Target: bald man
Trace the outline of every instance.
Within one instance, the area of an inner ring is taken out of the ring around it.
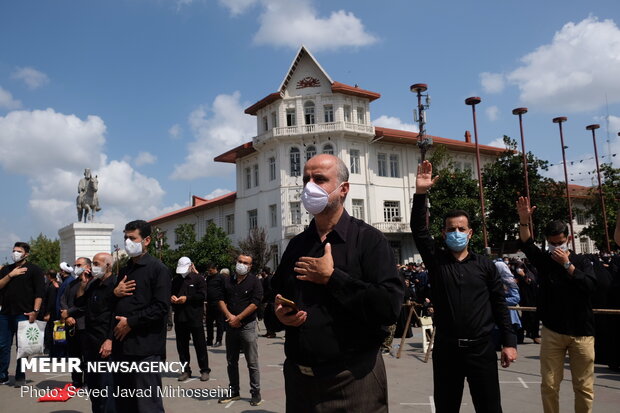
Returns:
[[[116,299],[113,292],[115,284],[115,278],[112,273],[114,261],[112,255],[104,251],[95,255],[92,261],[91,273],[92,279],[82,281],[77,294],[76,303],[85,316],[85,361],[108,361],[112,348],[113,326],[112,310]],[[103,389],[107,388],[110,395],[116,390],[112,388],[112,373],[94,373],[86,372],[86,383],[89,389]],[[91,399],[92,408],[93,412],[114,412],[114,397],[97,397],[98,392],[93,392]]]

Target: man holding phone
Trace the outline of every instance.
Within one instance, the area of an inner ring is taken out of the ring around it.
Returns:
[[[276,297],[276,316],[286,327],[284,374],[287,412],[350,411],[388,412],[386,372],[379,349],[387,333],[387,327],[396,322],[403,298],[404,288],[396,269],[393,253],[386,239],[380,231],[362,221],[349,216],[343,206],[349,190],[348,171],[343,161],[332,155],[322,154],[309,159],[304,168],[302,201],[305,207],[314,217],[307,229],[290,241],[272,282]]]

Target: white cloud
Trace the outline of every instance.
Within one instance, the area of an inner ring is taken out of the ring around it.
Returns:
[[[620,71],[620,30],[612,20],[599,21],[596,17],[589,17],[578,23],[570,22],[564,25],[560,31],[556,32],[551,43],[541,46],[521,59],[523,65],[507,75],[508,80],[519,87],[521,101],[525,104],[538,107],[551,112],[562,111],[575,112],[593,110],[604,104],[606,93],[610,103],[620,102],[620,83],[617,78]]]
[[[21,101],[14,99],[11,93],[0,86],[0,108],[9,109],[9,110],[16,109],[21,107]]]
[[[176,165],[171,177],[175,179],[182,179],[189,180],[203,177],[216,176],[231,172],[230,165],[213,162],[215,157],[241,144],[249,141],[256,132],[256,119],[243,113],[244,108],[240,102],[240,94],[237,90],[232,95],[222,94],[217,96],[210,107],[201,106],[192,112],[189,117],[189,122],[195,139],[187,145],[188,153],[182,165]]]
[[[506,146],[503,140],[503,138],[498,138],[486,144],[489,146],[492,146],[502,148],[502,149],[507,147]]]
[[[369,45],[378,41],[375,36],[367,32],[361,20],[352,13],[344,10],[333,11],[328,17],[320,17],[311,0],[220,0],[220,4],[229,9],[232,15],[238,15],[250,9],[254,4],[259,3],[262,7],[262,12],[259,16],[259,28],[253,39],[256,44],[297,49],[302,43],[313,51],[324,50],[335,50],[345,47],[356,47]]]
[[[174,124],[168,131],[169,135],[171,139],[176,140],[181,138],[182,136],[182,131],[183,133],[182,127],[178,124]]]
[[[491,106],[487,108],[486,107],[485,112],[487,116],[490,121],[495,121],[498,119],[499,115],[499,108],[496,106]]]
[[[136,157],[134,162],[136,166],[141,166],[150,164],[154,164],[157,160],[157,157],[149,152],[140,152],[137,157]]]
[[[505,84],[504,79],[504,75],[499,73],[494,73],[484,72],[480,74],[480,79],[483,90],[487,93],[499,93],[503,91]]]
[[[29,89],[33,90],[38,88],[49,82],[49,78],[46,74],[35,69],[31,67],[25,67],[21,68],[17,68],[11,76],[14,79],[22,80],[28,87]]]
[[[407,131],[418,132],[418,126],[414,124],[410,124],[402,122],[399,118],[383,115],[373,121],[373,124],[376,126]]]
[[[216,189],[210,193],[204,196],[205,199],[211,199],[216,198],[229,193],[234,192],[234,191],[226,189],[222,189],[218,188],[219,189]]]

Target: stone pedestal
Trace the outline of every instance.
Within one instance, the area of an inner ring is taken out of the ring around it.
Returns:
[[[114,229],[114,224],[92,223],[73,223],[62,228],[58,231],[60,242],[61,252],[60,250],[61,262],[64,261],[72,266],[76,258],[81,257],[86,257],[92,259],[94,255],[100,252],[112,252],[111,235]]]

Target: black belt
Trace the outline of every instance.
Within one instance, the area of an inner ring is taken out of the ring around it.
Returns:
[[[299,364],[291,360],[292,365],[304,375],[308,376],[319,377],[334,376],[343,371],[348,370],[356,370],[356,368],[370,364],[374,365],[377,355],[378,350],[371,350],[373,351],[358,354],[353,358],[345,358],[347,359],[326,364],[322,364],[317,366],[307,366]]]
[[[488,342],[490,339],[490,335],[484,336],[472,339],[456,338],[444,336],[438,336],[438,339],[442,341],[448,342],[455,345],[460,348],[467,348],[475,346],[480,344],[484,342]]]

